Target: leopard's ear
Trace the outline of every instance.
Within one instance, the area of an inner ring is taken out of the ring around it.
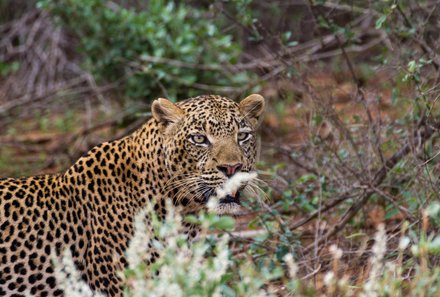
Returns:
[[[244,99],[239,103],[240,109],[243,115],[248,118],[250,119],[254,119],[258,122],[259,122],[263,113],[265,109],[265,100],[261,95],[257,94],[254,94],[250,95]]]
[[[169,99],[160,98],[154,101],[151,108],[153,117],[159,122],[166,124],[172,123],[176,123],[182,119],[184,115],[184,111],[175,104],[168,100]]]

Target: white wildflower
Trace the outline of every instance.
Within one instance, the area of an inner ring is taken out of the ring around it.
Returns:
[[[326,273],[323,280],[325,285],[328,286],[334,285],[333,284],[335,277],[334,273],[331,271]]]
[[[410,242],[410,241],[409,237],[405,236],[401,238],[399,242],[399,249],[403,251],[404,250],[407,248]]]
[[[64,296],[69,297],[100,297],[105,295],[97,293],[92,291],[90,287],[82,280],[80,274],[77,270],[72,257],[70,250],[66,249],[62,254],[61,259],[53,254],[52,256],[55,270],[55,275],[57,282],[58,286],[64,291]]]
[[[393,273],[395,273],[396,272],[398,267],[397,266],[395,263],[391,262],[386,262],[384,266],[386,271]]]
[[[148,211],[150,225],[153,229],[147,231],[144,218],[145,214],[141,213],[135,222],[135,240],[131,241],[129,247],[130,263],[137,266],[129,267],[135,271],[134,279],[130,279],[129,286],[130,296],[146,296],[147,291],[149,296],[160,297],[171,296],[175,297],[184,296],[193,296],[195,292],[202,292],[207,288],[213,288],[209,295],[214,296],[221,296],[222,289],[219,285],[222,279],[230,265],[228,244],[229,236],[222,236],[216,246],[216,255],[212,257],[206,256],[211,246],[207,241],[202,239],[189,245],[183,232],[182,218],[175,210],[171,203],[167,203],[167,214],[163,222]],[[153,269],[157,272],[150,271],[146,273],[143,265],[139,265],[148,253],[148,238],[146,230],[150,235],[154,230],[160,241],[153,240],[153,247],[160,256],[156,260]]]
[[[135,268],[142,263],[143,259],[143,255],[148,254],[145,252],[149,249],[148,245],[151,239],[145,223],[146,211],[142,211],[134,218],[134,234],[132,238],[126,251],[127,261],[131,270]]]
[[[348,275],[344,275],[338,282],[338,287],[343,288],[345,288],[349,286],[349,277]]]
[[[295,280],[297,275],[298,270],[299,270],[298,266],[294,261],[293,255],[291,253],[287,253],[283,258],[288,268],[289,277],[291,280]]]
[[[215,258],[214,259],[212,267],[213,273],[207,276],[210,281],[219,281],[221,278],[226,272],[230,264],[229,257],[229,251],[228,247],[229,237],[226,233],[225,235],[223,235],[220,241],[217,245],[217,254]]]
[[[372,264],[373,268],[370,274],[371,275],[376,276],[381,274],[382,263],[386,250],[386,242],[387,238],[386,237],[385,227],[382,223],[378,226],[378,230],[375,236],[375,243],[372,248],[373,256],[372,260],[373,260]]]
[[[378,280],[383,274],[383,261],[386,250],[386,240],[387,242],[385,227],[382,223],[378,226],[378,230],[375,236],[375,243],[372,249],[373,254],[371,258],[371,269],[369,275],[368,281],[364,284],[363,289],[361,296],[368,297],[374,297],[378,296],[379,287]]]
[[[338,246],[334,244],[332,245],[331,245],[329,249],[331,254],[333,255],[333,258],[338,260],[342,258],[343,252],[340,248],[336,247]]]

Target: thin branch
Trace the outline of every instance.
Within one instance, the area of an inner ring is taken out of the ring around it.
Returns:
[[[343,216],[341,220],[322,237],[318,239],[318,244],[322,244],[342,230],[345,226],[358,212],[366,203],[372,195],[376,192],[373,188],[379,186],[385,179],[389,171],[401,160],[412,151],[415,142],[420,146],[424,144],[435,135],[439,133],[440,127],[440,121],[436,121],[431,125],[427,122],[425,117],[419,121],[418,127],[413,136],[413,140],[411,139],[397,152],[385,162],[385,163],[376,173],[372,181],[370,188],[365,191]],[[314,244],[310,244],[305,250],[312,250]]]

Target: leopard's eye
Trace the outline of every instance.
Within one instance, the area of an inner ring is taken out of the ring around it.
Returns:
[[[194,143],[195,144],[209,144],[209,141],[206,136],[199,134],[195,134],[190,136],[190,141]]]
[[[251,135],[249,132],[239,132],[237,136],[238,141],[241,142],[245,141],[249,139]]]

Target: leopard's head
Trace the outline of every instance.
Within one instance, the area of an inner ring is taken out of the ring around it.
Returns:
[[[217,214],[239,215],[243,209],[240,203],[240,192],[251,185],[247,183],[242,184],[239,189],[228,192],[220,191],[228,181],[254,171],[257,153],[256,131],[259,125],[265,105],[264,97],[256,94],[249,96],[238,103],[226,98],[217,96],[201,96],[189,99],[175,104],[166,99],[158,99],[153,102],[152,109],[153,116],[159,125],[163,141],[163,151],[167,169],[171,177],[164,190],[168,197],[172,198],[175,204],[179,204],[184,207],[184,211],[191,212],[205,208],[210,199],[218,198],[218,203],[214,210]]]

